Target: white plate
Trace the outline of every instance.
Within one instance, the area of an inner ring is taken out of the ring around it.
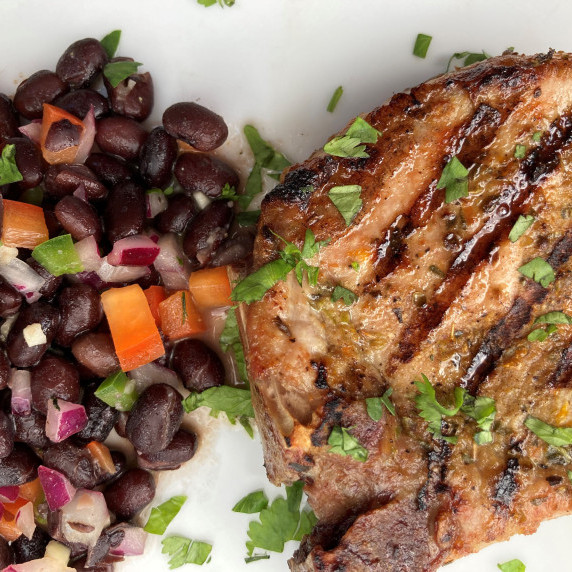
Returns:
[[[88,36],[99,37],[116,28],[124,30],[119,53],[139,60],[153,75],[156,87],[155,123],[167,105],[180,100],[196,100],[220,113],[231,126],[231,136],[223,151],[228,156],[245,151],[239,165],[244,174],[249,156],[240,134],[243,124],[251,122],[260,128],[262,135],[295,161],[301,160],[356,114],[372,109],[394,93],[442,72],[451,53],[466,50],[497,54],[510,46],[529,54],[553,48],[572,51],[572,5],[558,0],[442,0],[438,3],[425,0],[392,1],[370,0],[237,0],[233,8],[203,7],[192,0],[3,0],[0,4],[0,90],[12,95],[18,82],[40,68],[53,69],[61,52],[74,40]],[[250,516],[230,512],[235,502],[248,492],[264,487],[272,498],[281,492],[266,483],[259,442],[250,440],[242,430],[205,417],[210,425],[203,430],[201,450],[183,470],[162,475],[156,503],[176,494],[187,494],[190,499],[167,532],[210,542],[214,545],[209,571],[287,571],[286,561],[296,547],[291,542],[282,555],[272,554],[271,559],[244,565],[246,532]],[[569,540],[572,530],[572,517],[545,523],[533,537],[517,537],[446,567],[448,572],[477,572],[497,570],[496,563],[519,557],[531,572],[570,569]],[[121,565],[121,571],[160,571],[169,569],[165,556],[160,554],[160,538],[150,537],[146,554]],[[411,55],[417,32],[434,35],[426,60]],[[326,105],[337,85],[344,86],[344,94],[334,114],[326,113]]]

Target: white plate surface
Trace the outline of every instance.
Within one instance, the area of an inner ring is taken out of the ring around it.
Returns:
[[[245,174],[250,156],[240,133],[246,122],[258,126],[263,136],[294,161],[301,160],[356,114],[374,108],[396,92],[442,72],[451,53],[466,50],[497,54],[510,46],[527,53],[546,51],[549,47],[572,51],[572,5],[562,0],[442,0],[436,3],[425,0],[392,1],[372,0],[237,0],[233,8],[202,7],[193,0],[1,0],[0,9],[0,91],[12,94],[20,81],[38,69],[53,69],[60,54],[73,40],[88,36],[100,38],[114,28],[124,30],[118,55],[133,56],[154,76],[156,89],[155,124],[168,104],[183,100],[197,101],[219,112],[230,125],[231,135],[223,151]],[[212,560],[205,569],[214,572],[240,571],[263,572],[287,570],[286,562],[296,545],[289,542],[284,553],[249,565],[244,564],[246,531],[252,517],[231,512],[232,505],[246,493],[264,487],[272,499],[281,491],[267,484],[258,440],[251,441],[242,430],[199,414],[202,438],[200,452],[181,470],[162,475],[156,503],[177,494],[188,494],[189,500],[167,532],[213,543]],[[480,572],[497,570],[496,563],[519,557],[531,572],[570,569],[569,543],[572,532],[572,517],[544,523],[532,537],[516,537],[446,567],[448,572]],[[150,537],[145,556],[132,559],[120,567],[124,572],[168,570],[166,558],[160,554],[160,538]],[[434,37],[426,60],[413,57],[412,47],[418,31]],[[327,113],[325,108],[333,91],[340,84],[345,92],[334,114]]]

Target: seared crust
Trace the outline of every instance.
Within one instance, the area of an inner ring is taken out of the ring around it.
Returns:
[[[246,352],[257,420],[261,430],[268,476],[276,483],[305,479],[309,500],[320,521],[291,563],[292,570],[357,570],[426,571],[517,533],[533,533],[542,520],[572,512],[572,489],[567,476],[571,461],[567,451],[555,451],[523,425],[528,414],[558,426],[572,425],[572,327],[562,326],[543,343],[526,340],[536,317],[554,310],[572,315],[572,68],[569,54],[553,53],[541,56],[504,55],[437,78],[393,97],[389,103],[362,117],[382,133],[375,145],[367,145],[368,159],[336,158],[317,151],[304,163],[290,167],[281,184],[264,199],[255,247],[255,268],[276,258],[281,245],[273,232],[301,246],[307,227],[321,240],[332,239],[313,261],[320,266],[318,286],[300,286],[292,275],[269,291],[262,300],[244,308]],[[442,430],[459,436],[455,446],[433,439],[415,407],[415,381],[423,373],[431,380],[442,403],[459,384],[473,394],[495,398],[497,410],[493,444],[479,446],[474,444],[475,422],[461,415],[450,418]],[[453,154],[469,169],[469,196],[447,205],[436,182]],[[349,228],[327,195],[332,186],[361,184],[363,205]],[[333,426],[349,427],[370,456],[365,463],[329,452],[327,440]],[[537,256],[551,263],[557,280],[545,289],[516,270]],[[366,413],[365,398],[380,395],[390,386],[397,414],[374,422]],[[520,214],[534,214],[535,224],[514,244],[507,237]],[[342,285],[360,296],[350,307],[330,299],[334,285]],[[516,144],[527,147],[524,159],[514,158]]]

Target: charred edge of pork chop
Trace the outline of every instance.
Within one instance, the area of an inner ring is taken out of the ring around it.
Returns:
[[[278,187],[264,200],[255,247],[255,268],[275,258],[280,245],[272,231],[301,246],[307,227],[313,230],[318,240],[333,239],[320,253],[320,281],[317,288],[299,287],[293,278],[275,285],[261,301],[246,307],[245,348],[253,389],[253,401],[263,440],[267,472],[274,483],[305,479],[309,501],[320,520],[314,534],[307,539],[290,565],[295,570],[428,570],[513,534],[533,532],[542,520],[572,511],[572,498],[566,486],[566,465],[522,424],[528,414],[563,424],[572,422],[567,390],[572,369],[572,334],[564,329],[540,345],[525,340],[535,318],[553,309],[572,313],[571,221],[565,214],[572,209],[572,177],[560,164],[572,161],[572,65],[564,53],[544,57],[502,56],[429,81],[363,117],[383,134],[376,145],[368,146],[369,159],[339,159],[317,151],[306,163],[292,167]],[[459,442],[449,449],[431,439],[415,408],[413,379],[426,372],[436,388],[441,403],[460,383],[473,394],[495,398],[498,413],[493,444],[477,447],[473,441],[475,423],[459,415],[443,423],[442,434],[456,434]],[[445,206],[444,191],[435,188],[444,166],[455,154],[470,171],[469,197]],[[361,184],[363,206],[349,228],[326,195],[333,185]],[[370,455],[366,463],[328,452],[327,439],[333,426],[352,427],[353,434]],[[516,269],[538,255],[551,263],[557,280],[546,289],[520,275]],[[367,415],[363,399],[381,394],[391,386],[397,417],[386,414],[377,423]],[[536,226],[513,246],[506,237],[520,213],[534,213]],[[328,300],[334,284],[341,284],[360,296],[349,310]],[[514,144],[526,141],[527,155],[522,161],[514,158]],[[529,143],[533,131],[544,132],[539,145]],[[411,292],[422,289],[424,302],[413,303]],[[356,273],[349,263],[358,258],[361,267]]]

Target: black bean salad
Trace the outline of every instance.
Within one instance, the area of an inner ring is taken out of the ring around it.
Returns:
[[[180,508],[181,500],[174,497],[159,519],[152,515],[144,529],[133,520],[154,499],[157,471],[177,469],[195,454],[199,437],[181,426],[184,413],[205,404],[222,411],[230,398],[229,420],[241,422],[250,433],[252,412],[248,389],[225,381],[245,378],[234,313],[230,310],[221,339],[223,350],[234,350],[239,374],[231,374],[221,359],[221,348],[204,342],[211,314],[230,306],[229,270],[246,264],[252,250],[254,213],[244,213],[242,226],[236,222],[234,203],[240,179],[232,167],[210,153],[225,143],[229,131],[222,117],[193,101],[174,104],[163,112],[162,125],[149,129],[144,123],[153,109],[154,88],[151,75],[130,58],[114,57],[120,35],[116,30],[101,41],[87,37],[68,46],[53,71],[40,70],[19,84],[13,97],[0,96],[0,571],[112,569],[114,562],[143,553],[147,531],[158,532]],[[134,460],[105,444],[112,429],[132,443]],[[193,550],[208,557],[200,542]]]

